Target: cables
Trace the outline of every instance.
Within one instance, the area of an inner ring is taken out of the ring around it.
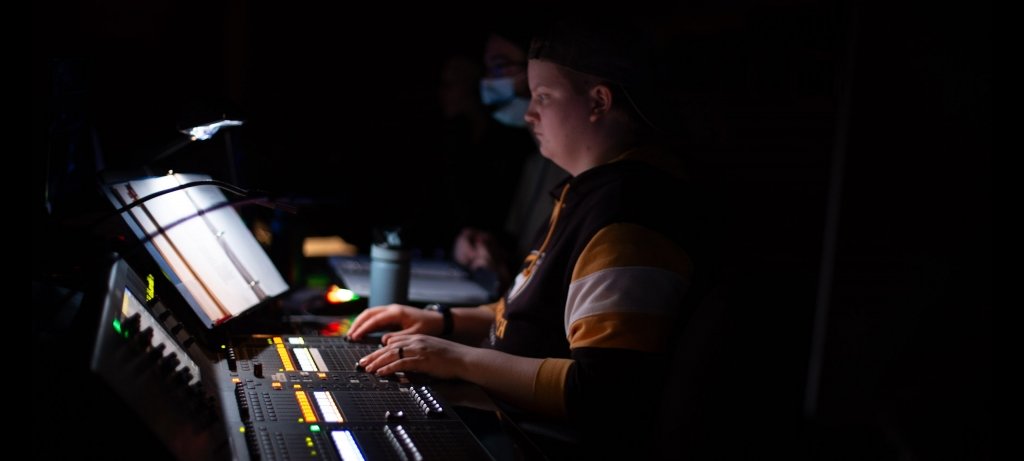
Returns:
[[[113,211],[112,214],[119,214],[138,206],[158,197],[187,188],[208,185],[215,186],[224,190],[240,196],[249,196],[250,192],[246,190],[225,182],[214,180],[200,180],[178,185],[137,199]]]
[[[294,206],[271,198],[271,195],[263,191],[247,190],[223,181],[213,180],[198,180],[179,185],[141,197],[112,211],[103,215],[94,222],[91,227],[95,227],[111,217],[123,213],[161,196],[188,188],[202,186],[213,186],[247,199],[239,202],[224,202],[231,205],[242,204],[256,204],[273,209],[277,209],[294,214],[298,212]],[[221,207],[219,206],[210,209],[198,211],[194,217]]]

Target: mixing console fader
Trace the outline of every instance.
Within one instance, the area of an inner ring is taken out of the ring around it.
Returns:
[[[231,437],[232,451],[242,458],[263,459],[292,459],[296,458],[389,460],[470,459],[491,459],[455,412],[428,386],[417,383],[402,374],[389,377],[380,377],[357,369],[357,360],[375,350],[376,346],[348,342],[340,338],[289,336],[256,336],[235,340],[221,349],[222,359],[216,363],[220,398]]]

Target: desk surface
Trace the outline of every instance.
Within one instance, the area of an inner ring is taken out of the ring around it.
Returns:
[[[410,270],[409,301],[416,303],[424,303],[435,302],[458,305],[478,305],[491,301],[491,296],[487,289],[475,282],[465,270],[452,262],[440,260],[412,259]],[[354,257],[331,257],[327,260],[335,273],[349,289],[361,296],[370,296],[370,272],[371,262],[369,256],[358,256]]]

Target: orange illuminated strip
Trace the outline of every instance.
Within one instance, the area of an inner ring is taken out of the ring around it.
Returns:
[[[294,371],[295,369],[294,365],[290,357],[286,348],[283,344],[276,344],[276,349],[282,361],[284,370],[287,371]]]
[[[311,405],[307,395],[305,391],[297,391],[295,394],[301,411],[305,422],[316,422],[317,420],[316,416]]]

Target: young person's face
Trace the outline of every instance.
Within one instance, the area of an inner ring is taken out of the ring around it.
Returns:
[[[582,152],[586,149],[592,126],[590,119],[592,105],[589,97],[576,91],[572,85],[564,70],[554,63],[530,59],[528,67],[528,76],[532,98],[525,117],[537,139],[542,154],[567,171],[574,175],[579,173],[576,168]]]

